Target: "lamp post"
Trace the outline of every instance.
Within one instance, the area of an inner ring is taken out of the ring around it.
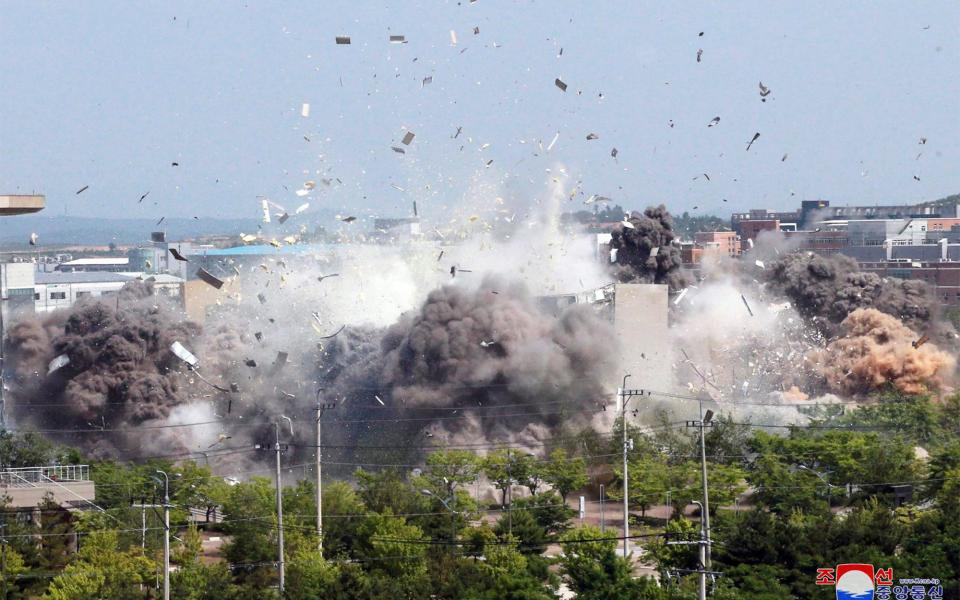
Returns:
[[[451,514],[451,540],[452,546],[455,550],[456,544],[456,518],[460,513],[450,506],[450,503],[456,499],[454,495],[446,499],[441,498],[430,490],[426,489],[421,489],[421,494],[437,499]]]
[[[170,530],[169,511],[170,507],[169,496],[169,478],[166,472],[156,469],[156,473],[161,474],[164,479],[164,546],[163,550],[164,560],[163,587],[163,600],[170,600]]]

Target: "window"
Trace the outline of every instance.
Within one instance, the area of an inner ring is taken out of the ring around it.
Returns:
[[[51,300],[65,300],[66,298],[66,292],[51,292],[49,296]]]
[[[79,291],[76,293],[76,297],[79,298],[86,297],[91,295],[91,291]]]
[[[39,292],[35,292],[34,295],[34,300],[40,300],[40,294]]]

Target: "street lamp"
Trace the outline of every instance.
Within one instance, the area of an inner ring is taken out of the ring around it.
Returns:
[[[420,489],[421,493],[426,496],[434,498],[440,502],[451,514],[451,541],[455,549],[456,543],[456,518],[460,513],[451,507],[450,503],[456,499],[454,496],[444,499],[427,489]]]
[[[163,600],[170,600],[170,532],[169,511],[170,507],[169,500],[169,478],[166,472],[156,469],[156,473],[161,474],[164,479],[164,562],[163,585]]]
[[[805,465],[801,464],[797,468],[807,471],[811,473],[817,477],[825,484],[827,488],[828,502],[828,507],[832,507],[832,490],[835,486],[828,481],[825,474],[817,471]]]

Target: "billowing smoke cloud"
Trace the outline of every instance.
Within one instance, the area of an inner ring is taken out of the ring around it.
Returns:
[[[828,344],[826,348],[811,353],[808,357],[831,391],[847,395],[863,395],[892,386],[903,393],[919,394],[942,388],[956,367],[953,357],[937,348],[933,342],[918,344],[920,337],[897,319],[876,309],[855,309],[841,324],[842,336]]]
[[[784,255],[770,264],[764,273],[772,291],[789,299],[801,315],[816,321],[819,326],[830,331],[856,309],[870,307],[899,318],[912,327],[920,329],[927,328],[936,317],[936,301],[926,282],[892,278],[884,279],[873,273],[862,272],[854,259],[843,255],[821,255],[807,252]]]
[[[643,213],[632,212],[627,221],[632,227],[620,223],[613,229],[610,247],[616,251],[615,273],[618,280],[625,283],[650,283],[667,284],[674,290],[682,288],[689,284],[689,279],[682,266],[682,258],[680,250],[673,242],[675,238],[671,216],[663,204],[657,207],[648,207]]]
[[[135,282],[122,289],[115,302],[82,302],[71,309],[17,322],[8,332],[9,361],[14,367],[13,412],[18,422],[58,429],[115,429],[167,418],[175,407],[190,401],[182,370],[183,364],[168,350],[175,339],[189,343],[200,335],[200,325],[181,319],[153,298],[152,283]],[[98,440],[100,448],[106,451],[134,436],[120,430]],[[68,357],[69,363],[47,375],[49,361],[62,354]],[[81,438],[74,443],[85,446],[87,442]]]
[[[453,443],[475,443],[493,439],[521,444],[543,439],[558,428],[585,426],[606,401],[604,382],[615,366],[610,327],[585,306],[570,307],[556,319],[541,311],[523,286],[500,277],[487,276],[476,289],[450,285],[432,291],[420,309],[405,316],[379,337],[379,346],[372,343],[379,333],[369,329],[348,329],[325,348],[323,363],[326,367],[324,396],[344,406],[339,414],[348,420],[368,418],[390,422],[390,431],[371,427],[370,421],[352,430],[338,428],[333,435],[398,440],[422,430],[425,437]]]

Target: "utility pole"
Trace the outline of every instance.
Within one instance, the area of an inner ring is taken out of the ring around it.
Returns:
[[[624,526],[623,549],[623,558],[628,559],[629,521],[629,491],[628,468],[628,450],[633,450],[633,440],[627,438],[627,404],[632,397],[645,395],[644,391],[640,389],[626,389],[626,380],[632,376],[626,373],[623,378],[619,394],[621,409],[622,433],[623,468],[623,522]]]
[[[137,508],[141,508],[141,515],[142,529],[141,527],[142,541],[141,545],[145,550],[145,541],[147,529],[146,522],[146,508],[160,508],[164,505],[150,504],[145,504],[141,498],[141,502],[132,504],[132,507]]]
[[[7,548],[5,534],[5,529],[6,525],[5,520],[0,526],[0,552],[3,552],[0,556],[0,577],[2,577],[2,599],[6,600],[7,596],[7,589],[6,558]]]
[[[316,523],[318,539],[318,549],[322,558],[323,550],[322,511],[322,417],[325,410],[334,408],[336,404],[332,403],[322,404],[319,397],[325,388],[320,388],[317,390],[316,405],[316,494],[316,507],[317,505]]]
[[[603,484],[600,484],[599,493],[600,491],[600,520],[601,532],[605,532],[605,519],[604,512],[605,492],[605,488]]]
[[[275,421],[275,432],[276,482],[276,495],[278,522],[278,561],[279,583],[279,591],[282,598],[285,591],[285,575],[283,525],[282,500],[281,450],[279,431],[279,421]],[[290,425],[292,435],[292,422],[289,417],[280,415],[282,419],[286,419]]]
[[[701,460],[702,491],[703,495],[702,502],[695,502],[700,507],[702,536],[701,545],[701,564],[699,569],[701,582],[701,600],[705,598],[705,583],[706,573],[710,570],[711,556],[710,523],[707,467],[705,449],[705,429],[713,426],[712,418],[714,414],[712,410],[703,411],[703,398],[701,393],[699,400],[699,407],[700,419],[696,421],[686,421],[686,427],[695,427],[699,429],[699,440]]]
[[[170,508],[169,493],[169,479],[167,473],[161,470],[155,471],[164,476],[164,546],[163,550],[164,560],[163,583],[163,600],[170,600],[170,529],[169,512]]]

